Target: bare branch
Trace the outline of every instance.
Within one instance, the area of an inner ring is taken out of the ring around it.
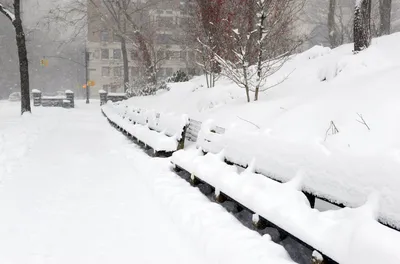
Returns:
[[[362,114],[357,113],[357,114],[360,118],[361,120],[356,119],[356,121],[360,123],[361,124],[365,125],[369,131],[371,130],[369,126],[364,119],[362,115]]]

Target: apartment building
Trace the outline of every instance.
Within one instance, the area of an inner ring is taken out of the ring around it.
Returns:
[[[182,7],[183,1],[177,0],[169,0],[154,8],[140,14],[138,20],[151,24],[151,30],[147,31],[146,37],[153,43],[151,52],[154,61],[157,66],[157,77],[160,81],[171,75],[178,70],[182,70],[191,75],[196,74],[198,70],[195,61],[195,52],[189,48],[189,46],[182,41],[183,32],[181,27],[189,17]],[[99,8],[104,8],[104,1],[112,1],[110,0],[97,0],[96,6],[89,2],[88,15],[89,19],[88,28],[87,47],[88,61],[87,65],[88,69],[88,79],[95,82],[95,86],[91,87],[91,97],[98,97],[98,90],[105,90],[109,92],[123,92],[123,64],[121,46],[120,40],[113,31],[113,25],[106,25],[99,14]],[[137,48],[133,40],[128,40],[127,44],[129,67],[130,81],[132,82],[140,78],[143,74],[143,69]]]

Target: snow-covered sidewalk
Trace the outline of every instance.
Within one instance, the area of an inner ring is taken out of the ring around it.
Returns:
[[[0,263],[141,263],[246,263],[292,263],[283,248],[271,242],[268,236],[262,237],[244,227],[233,217],[217,205],[211,203],[196,190],[169,171],[169,160],[151,159],[121,134],[115,131],[101,114],[97,101],[88,106],[79,101],[76,109],[34,108],[34,115],[18,117],[18,104],[0,103]]]

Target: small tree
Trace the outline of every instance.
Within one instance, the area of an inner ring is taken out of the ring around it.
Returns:
[[[358,52],[369,47],[371,42],[371,0],[356,0],[354,16],[354,52]]]
[[[268,78],[279,70],[289,58],[292,53],[301,43],[300,39],[293,37],[292,27],[298,13],[302,7],[302,3],[296,0],[250,0],[244,1],[243,12],[243,17],[234,24],[238,26],[233,30],[231,35],[233,46],[232,52],[235,56],[231,59],[227,59],[215,53],[214,56],[221,66],[223,74],[234,82],[240,87],[244,88],[246,92],[247,101],[251,102],[250,92],[254,92],[254,101],[259,100],[259,93],[275,86],[278,83],[267,85]]]
[[[21,114],[24,114],[26,112],[31,112],[30,98],[29,77],[29,71],[27,55],[26,42],[24,31],[22,23],[20,5],[20,0],[14,0],[13,7],[14,5],[14,13],[5,8],[1,2],[0,5],[0,13],[3,13],[11,22],[15,29],[16,35],[16,40],[18,51],[19,65],[20,73],[21,95]]]

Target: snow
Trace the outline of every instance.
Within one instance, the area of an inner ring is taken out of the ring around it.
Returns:
[[[318,46],[301,54],[292,57],[282,69],[269,78],[268,83],[273,84],[289,75],[286,81],[260,95],[260,101],[249,104],[245,102],[245,92],[224,78],[219,79],[216,88],[206,89],[204,77],[197,77],[187,83],[173,84],[170,91],[156,96],[132,98],[128,100],[128,104],[145,109],[153,109],[159,112],[171,112],[188,114],[190,118],[202,121],[213,119],[213,126],[220,126],[227,129],[224,135],[210,133],[210,129],[205,128],[202,133],[209,142],[200,139],[197,145],[214,154],[224,150],[227,158],[244,166],[255,160],[255,170],[269,176],[284,182],[290,181],[301,171],[304,175],[303,188],[327,199],[354,207],[363,205],[371,193],[377,191],[380,195],[379,217],[381,221],[400,228],[400,162],[400,125],[395,121],[400,114],[398,81],[400,33],[374,39],[371,47],[354,56],[352,43],[332,50]],[[333,121],[339,132],[335,134],[329,129]],[[368,127],[359,122],[362,115]]]
[[[32,93],[41,93],[41,91],[36,89],[34,89],[33,88]]]
[[[65,93],[66,94],[73,94],[74,92],[70,90],[66,90]]]
[[[256,213],[252,220],[258,222],[258,215],[262,216],[336,261],[340,263],[359,263],[359,257],[363,259],[362,263],[374,264],[379,259],[385,259],[385,263],[400,263],[400,252],[394,249],[392,245],[398,245],[400,241],[400,233],[389,228],[383,226],[376,221],[379,204],[379,198],[376,193],[370,196],[368,202],[359,208],[351,209],[347,208],[334,211],[321,212],[311,208],[306,196],[300,191],[305,177],[302,173],[298,173],[289,183],[281,184],[262,175],[253,173],[251,166],[242,173],[238,172],[236,166],[227,165],[224,161],[225,152],[215,154],[209,153],[205,156],[197,149],[174,152],[171,162],[184,169],[229,196]],[[360,232],[358,229],[368,222],[368,228],[373,232]],[[382,241],[386,245],[374,246]],[[347,249],[354,247],[354,251]],[[375,250],[365,250],[369,248]]]
[[[104,93],[108,93],[104,90],[99,90],[99,93],[101,94]]]
[[[67,98],[64,96],[42,96],[42,100],[50,99],[48,100],[55,99],[59,99],[59,100]]]
[[[234,263],[263,263],[284,264],[293,263],[284,249],[271,241],[269,236],[263,237],[241,225],[237,220],[218,205],[211,202],[194,188],[170,171],[170,160],[150,158],[121,134],[113,129],[102,115],[97,103],[86,105],[84,101],[77,101],[75,110],[59,108],[33,108],[33,113],[20,117],[18,105],[0,101],[0,212],[0,263],[7,263],[169,263]]]
[[[109,97],[114,96],[126,96],[126,93],[108,93],[108,96],[111,96]]]

